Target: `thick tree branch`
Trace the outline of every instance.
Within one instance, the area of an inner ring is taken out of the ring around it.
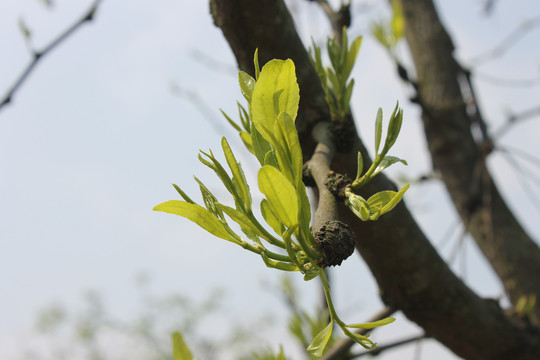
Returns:
[[[483,143],[476,141],[471,130],[477,117],[469,115],[467,100],[459,81],[463,76],[463,70],[453,57],[453,44],[448,34],[441,23],[431,0],[401,0],[406,26],[405,34],[413,56],[418,76],[418,91],[426,137],[436,170],[440,170],[444,182],[460,215],[469,231],[503,283],[506,292],[514,304],[523,296],[535,295],[540,299],[540,283],[537,278],[540,273],[540,250],[537,244],[528,236],[502,198],[486,167],[485,160],[490,148],[483,148]],[[540,324],[540,306],[535,311],[535,321]],[[478,110],[472,115],[479,115]]]
[[[403,311],[405,315],[424,328],[426,335],[438,339],[460,356],[470,359],[532,359],[540,357],[540,336],[512,323],[495,303],[479,298],[456,277],[423,234],[404,204],[401,204],[375,222],[362,222],[345,206],[339,207],[340,219],[351,227],[356,234],[357,248],[370,268],[379,285],[383,301],[389,306]],[[299,116],[296,121],[306,159],[312,156],[314,142],[309,131],[319,120],[328,120],[328,111],[321,86],[304,48],[294,28],[294,24],[283,2],[278,0],[210,0],[215,23],[221,28],[234,53],[241,68],[253,72],[251,62],[254,49],[258,47],[265,60],[272,58],[290,58],[295,61],[301,92],[301,106]],[[336,155],[331,169],[341,173],[356,174],[357,151],[361,151],[367,163],[369,158],[360,140],[356,137],[354,150],[349,153]],[[367,196],[381,190],[396,189],[384,175],[380,175],[363,188],[363,195]]]
[[[321,122],[316,125],[313,130],[314,137],[317,143],[315,150],[311,158],[306,164],[307,169],[317,185],[319,199],[312,227],[312,232],[315,233],[323,226],[326,221],[338,219],[338,212],[336,199],[326,186],[325,182],[330,171],[330,165],[334,156],[335,148],[331,134],[330,122]]]
[[[61,34],[42,50],[33,52],[31,61],[10,88],[2,100],[0,100],[0,110],[11,102],[13,97],[16,92],[23,84],[28,77],[35,68],[39,61],[47,55],[77,30],[84,24],[93,20],[94,15],[97,10],[99,5],[102,0],[95,0],[90,8],[82,18],[72,25]]]

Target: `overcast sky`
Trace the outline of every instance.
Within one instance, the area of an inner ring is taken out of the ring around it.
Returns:
[[[199,300],[216,287],[226,288],[226,306],[231,317],[247,320],[267,310],[278,313],[284,308],[262,283],[278,283],[278,272],[266,268],[257,256],[209,235],[184,219],[151,211],[157,203],[178,198],[170,182],[178,183],[187,193],[199,198],[193,173],[208,183],[218,196],[224,192],[197,158],[198,149],[219,149],[220,137],[226,135],[253,181],[255,173],[236,136],[219,117],[218,107],[235,116],[237,100],[242,99],[236,83],[235,61],[219,29],[213,26],[206,1],[159,0],[154,2],[119,0],[103,0],[93,23],[84,26],[39,63],[8,106],[0,110],[0,350],[0,359],[12,359],[20,352],[39,309],[51,303],[77,304],[86,288],[102,292],[112,313],[127,317],[135,312],[133,278],[140,270],[150,273],[156,293],[181,292]],[[408,168],[396,166],[390,174],[414,178],[430,170],[417,109],[408,103],[409,90],[397,80],[387,55],[368,34],[369,22],[386,14],[387,8],[373,0],[366,13],[360,7],[349,36],[366,35],[353,76],[357,79],[352,103],[357,122],[368,148],[372,148],[373,123],[378,106],[383,108],[386,121],[397,100],[405,109],[403,132],[392,152],[410,162]],[[90,1],[57,0],[51,11],[34,0],[0,1],[0,97],[10,87],[31,58],[17,24],[21,17],[32,32],[32,45],[41,49],[89,9]],[[482,13],[481,0],[437,1],[456,44],[456,54],[468,67],[476,56],[494,47],[498,42],[526,20],[540,14],[539,1],[499,1],[490,17]],[[332,273],[338,311],[351,321],[362,322],[382,306],[371,274],[357,254]],[[456,216],[440,183],[412,186],[405,198],[434,244],[442,244],[447,230],[456,225]],[[504,88],[478,78],[477,85],[482,107],[493,129],[502,124],[511,112],[519,112],[538,105],[540,87]],[[534,30],[514,45],[510,53],[477,68],[482,74],[500,78],[539,78],[539,30]],[[496,154],[489,160],[500,186],[528,230],[536,239],[540,233],[539,213],[532,194],[524,192],[513,169]],[[481,296],[501,296],[501,287],[470,241],[466,241],[464,251],[453,266]],[[318,8],[304,1],[290,1],[297,16],[297,25],[304,40],[324,41],[328,27]],[[500,142],[537,154],[540,126],[533,120],[514,128]],[[382,343],[417,331],[400,316],[399,323],[372,336]],[[196,94],[208,106],[206,114],[186,98],[171,93],[171,83]],[[318,295],[318,284],[296,281],[309,307]],[[430,343],[425,352],[436,352],[439,359],[454,359],[453,355]],[[448,258],[460,231],[454,232],[441,252]],[[413,346],[381,356],[386,360],[413,353]],[[268,342],[276,347],[286,336],[275,332]],[[400,54],[409,63],[405,50]]]

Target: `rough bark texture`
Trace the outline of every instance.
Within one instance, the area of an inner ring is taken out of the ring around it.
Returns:
[[[405,206],[402,204],[376,222],[361,222],[345,207],[340,209],[342,221],[349,225],[356,235],[356,247],[369,266],[380,287],[383,301],[391,307],[402,310],[406,316],[424,329],[427,335],[438,340],[460,356],[469,359],[540,359],[540,336],[537,330],[514,322],[506,316],[494,301],[482,299],[469,289],[450,270],[424,235]],[[252,72],[252,53],[257,46],[261,54],[261,63],[272,58],[291,58],[295,61],[301,92],[301,107],[297,123],[304,152],[310,156],[313,144],[309,130],[317,121],[328,118],[328,113],[319,81],[308,59],[303,46],[295,30],[293,21],[282,0],[210,0],[214,22],[221,28],[237,59],[240,68]],[[357,137],[355,147],[350,153],[337,155],[332,166],[334,171],[356,174],[356,153],[361,150],[366,160],[369,156]],[[380,175],[364,189],[367,194],[396,187],[385,177]],[[360,281],[364,274],[358,274]]]
[[[422,116],[425,132],[434,166],[441,172],[443,180],[464,223],[502,282],[511,301],[516,304],[520,297],[534,295],[540,300],[540,249],[520,225],[503,200],[485,165],[485,158],[482,153],[482,143],[477,143],[473,137],[471,130],[473,120],[467,113],[467,106],[460,89],[459,78],[464,76],[463,71],[453,56],[453,44],[448,34],[441,23],[431,0],[401,0],[406,26],[406,35],[416,67],[419,101],[423,111]],[[536,316],[532,319],[536,324],[540,324],[540,307],[536,307]]]

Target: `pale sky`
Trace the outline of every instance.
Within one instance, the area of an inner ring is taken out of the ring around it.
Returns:
[[[262,289],[261,283],[277,283],[280,273],[266,268],[257,256],[209,235],[185,219],[151,211],[159,202],[179,198],[170,184],[175,182],[194,198],[199,198],[193,173],[205,181],[218,196],[224,193],[208,170],[196,160],[199,148],[219,150],[220,138],[225,134],[242,163],[250,164],[235,133],[221,120],[218,107],[236,117],[236,100],[242,100],[233,70],[235,61],[219,29],[213,25],[206,1],[161,0],[152,2],[120,0],[103,0],[96,17],[43,60],[0,115],[0,359],[15,359],[39,310],[50,303],[77,304],[85,289],[96,289],[104,294],[111,312],[126,317],[134,312],[133,276],[144,270],[152,275],[155,292],[183,292],[197,300],[216,287],[225,288],[228,312],[242,321],[270,309],[274,314],[284,310],[277,297]],[[353,75],[357,81],[352,102],[357,122],[368,148],[372,147],[373,124],[378,106],[383,108],[386,120],[398,99],[405,111],[402,135],[391,153],[407,160],[409,167],[395,166],[390,173],[414,178],[430,169],[417,108],[408,103],[408,89],[397,80],[387,55],[367,33],[369,22],[386,14],[387,8],[373,0],[371,10],[356,17],[349,38],[366,34]],[[39,50],[85,12],[92,1],[55,1],[54,9],[48,10],[36,0],[0,1],[0,97],[5,93],[29,60],[27,48],[17,26],[21,16],[32,31],[34,46]],[[492,16],[482,14],[480,1],[437,2],[456,44],[456,55],[467,64],[477,55],[492,48],[523,21],[540,14],[540,3],[533,0],[515,2],[499,1]],[[357,253],[333,272],[333,288],[338,308],[345,317],[361,323],[382,307],[373,278]],[[456,219],[442,185],[436,183],[412,186],[405,199],[433,242],[439,244]],[[493,129],[505,121],[508,111],[518,112],[538,106],[540,87],[506,88],[478,80],[477,85],[484,112]],[[540,78],[539,30],[535,29],[517,43],[508,54],[479,68],[482,73],[502,78]],[[495,154],[490,161],[500,187],[534,238],[540,234],[539,213],[533,197],[523,191],[513,170]],[[465,281],[483,296],[500,296],[501,287],[471,241],[466,241],[464,257],[458,258],[453,268],[464,272]],[[317,7],[310,3],[290,0],[298,14],[296,23],[304,40],[323,41],[328,28]],[[539,125],[533,119],[514,128],[501,141],[533,154],[538,152]],[[219,126],[213,125],[191,102],[170,93],[171,82],[197,93],[208,106]],[[380,344],[411,334],[412,325],[400,315],[399,321],[372,335]],[[309,308],[318,296],[318,285],[313,282],[305,283],[299,278],[297,284]],[[456,358],[441,347],[428,342],[423,355],[434,354],[439,360]],[[382,355],[381,359],[405,358],[415,351],[411,345]],[[459,235],[455,233],[441,253],[447,258]],[[268,341],[275,348],[287,337],[277,332]],[[199,52],[227,67],[209,65],[195,54]],[[256,169],[244,164],[253,182]]]

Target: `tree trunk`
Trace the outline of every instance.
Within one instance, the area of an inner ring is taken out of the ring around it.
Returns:
[[[343,206],[340,210],[342,220],[355,232],[357,241],[356,247],[370,268],[380,287],[383,301],[392,307],[402,310],[406,316],[423,328],[428,336],[435,338],[460,356],[469,359],[540,359],[540,338],[538,330],[529,328],[515,322],[505,315],[496,302],[480,298],[455,276],[424,235],[403,203],[376,222],[362,222]],[[305,156],[309,158],[315,145],[310,133],[311,128],[319,121],[329,120],[329,113],[319,80],[307,56],[305,49],[296,32],[292,18],[282,0],[210,0],[211,10],[215,24],[221,28],[235,55],[240,69],[253,73],[252,59],[255,48],[259,48],[261,59],[290,58],[295,61],[301,94],[299,117],[296,122]],[[338,154],[332,166],[335,171],[356,174],[356,153],[360,150],[367,162],[369,158],[360,139],[356,136],[354,149],[346,154]],[[362,190],[367,194],[396,187],[383,175],[379,175]],[[358,274],[358,282],[362,281],[363,274]]]
[[[441,23],[431,0],[401,0],[406,27],[406,37],[416,66],[418,95],[426,137],[434,166],[442,174],[442,178],[466,227],[501,280],[510,299],[514,305],[523,296],[533,295],[540,300],[540,248],[528,235],[518,222],[502,198],[486,167],[486,157],[491,147],[490,138],[475,141],[471,129],[478,125],[467,112],[467,106],[460,88],[459,80],[465,78],[465,73],[453,57],[454,48],[451,39]],[[540,307],[536,306],[532,321],[540,325]]]

